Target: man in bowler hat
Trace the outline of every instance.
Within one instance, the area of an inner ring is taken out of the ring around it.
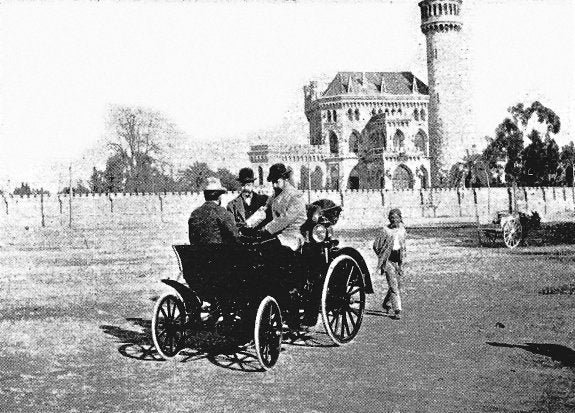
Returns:
[[[250,168],[241,168],[237,179],[241,185],[240,195],[228,203],[227,209],[234,216],[235,222],[240,231],[246,227],[257,227],[261,225],[262,218],[265,218],[265,212],[266,204],[268,200],[268,196],[254,192],[254,180],[255,182],[254,171]],[[257,211],[261,217],[253,216]],[[256,220],[253,218],[259,218]]]

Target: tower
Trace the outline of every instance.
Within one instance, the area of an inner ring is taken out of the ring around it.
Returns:
[[[445,186],[450,184],[450,172],[455,163],[461,160],[472,147],[474,138],[470,132],[470,111],[468,90],[466,61],[461,33],[462,25],[461,12],[462,0],[424,0],[419,3],[421,14],[421,30],[426,35],[429,95],[429,120],[431,175],[434,186]]]

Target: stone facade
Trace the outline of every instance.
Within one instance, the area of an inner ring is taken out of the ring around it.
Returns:
[[[294,169],[294,181],[300,188],[347,189],[408,189],[434,187],[456,186],[463,158],[476,153],[482,142],[472,132],[470,95],[466,55],[461,37],[462,23],[461,13],[462,0],[424,0],[419,3],[421,14],[421,29],[427,39],[427,59],[429,87],[409,72],[339,72],[324,90],[313,81],[304,87],[305,113],[309,123],[309,145],[290,147],[263,145],[252,146],[249,155],[254,167],[265,170],[274,162],[284,162]]]
[[[430,176],[428,125],[428,97],[427,86],[410,72],[339,72],[323,92],[319,90],[316,82],[312,82],[304,88],[305,112],[310,126],[309,145],[285,147],[266,145],[254,145],[249,152],[250,160],[258,170],[266,171],[271,163],[284,162],[294,169],[294,181],[301,188],[305,189],[311,184],[312,189],[402,189],[425,188],[429,186]]]
[[[467,155],[475,152],[480,143],[471,131],[471,110],[467,63],[461,32],[463,27],[461,14],[462,0],[424,0],[419,3],[421,14],[421,30],[426,35],[429,96],[429,127],[432,182],[434,186],[452,186],[456,165]]]

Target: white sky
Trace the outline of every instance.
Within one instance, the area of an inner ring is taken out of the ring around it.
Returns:
[[[189,2],[23,2],[7,1],[0,4],[0,105],[0,188],[12,190],[23,180],[35,187],[63,186],[70,161],[87,171],[97,161],[94,148],[100,147],[105,131],[105,118],[109,104],[135,104],[157,109],[174,121],[190,140],[238,139],[266,129],[272,130],[288,120],[305,124],[302,87],[311,79],[334,76],[338,71],[412,71],[426,82],[425,38],[420,30],[417,0],[386,0],[363,2],[306,1],[290,3],[238,2],[205,3]],[[573,139],[575,123],[575,37],[575,8],[570,0],[464,0],[464,29],[469,42],[477,133],[488,136],[506,115],[506,108],[520,101],[528,104],[537,99],[557,112],[563,122],[559,145]]]

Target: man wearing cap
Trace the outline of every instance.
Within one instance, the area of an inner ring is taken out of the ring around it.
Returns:
[[[228,203],[227,209],[234,216],[235,222],[240,231],[246,227],[257,227],[265,217],[265,212],[266,204],[268,200],[268,196],[259,194],[254,192],[254,181],[256,180],[252,168],[241,168],[237,179],[241,185],[240,195]]]
[[[209,177],[207,185],[204,192],[205,203],[192,212],[188,221],[189,235],[189,240],[191,245],[228,244],[237,244],[239,240],[239,235],[238,230],[235,224],[233,215],[221,206],[221,198],[222,194],[227,192],[218,178],[213,177]]]

